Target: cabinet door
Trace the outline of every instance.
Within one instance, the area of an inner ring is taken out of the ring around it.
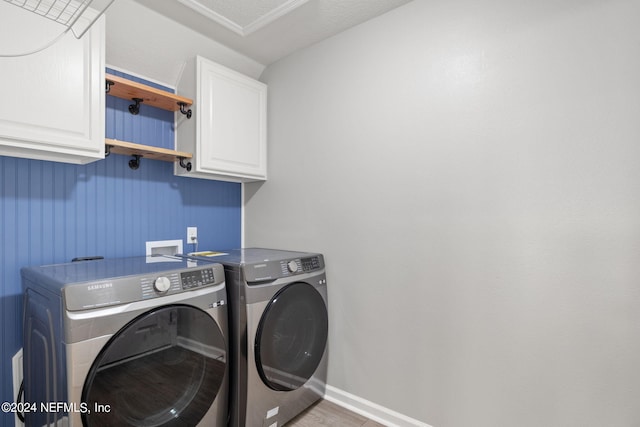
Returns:
[[[262,83],[227,68],[219,65],[198,57],[199,84],[198,99],[198,117],[199,121],[196,154],[197,171],[216,174],[228,177],[237,177],[240,181],[266,179],[266,109],[267,87]]]
[[[0,155],[76,163],[84,163],[104,158],[104,108],[105,103],[104,64],[104,18],[100,18],[81,40],[76,39],[70,31],[52,45],[39,52],[25,56],[13,57],[0,57],[0,80],[3,101],[0,105]],[[3,14],[2,20],[24,32],[39,32],[39,26],[33,23],[48,21],[30,12],[38,21],[31,21],[32,17],[25,15],[23,10],[5,3],[2,10]],[[20,37],[20,32],[16,32],[15,37]]]

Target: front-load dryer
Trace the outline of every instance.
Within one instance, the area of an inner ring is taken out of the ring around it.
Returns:
[[[231,345],[230,426],[237,427],[280,426],[290,420],[324,395],[326,386],[328,324],[327,301],[327,285],[324,260],[322,254],[252,248],[229,251],[222,255],[201,258],[224,265],[230,304]]]
[[[109,259],[22,269],[24,297],[24,394],[26,426],[158,426],[169,427],[226,426],[228,418],[227,300],[223,267],[219,264],[206,263],[174,257],[138,257],[134,258]]]

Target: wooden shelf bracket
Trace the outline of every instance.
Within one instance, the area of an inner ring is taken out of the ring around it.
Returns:
[[[130,113],[134,115],[138,115],[140,111],[140,105],[144,100],[141,98],[132,98],[132,101],[134,101],[134,104],[129,105],[128,109]]]
[[[180,110],[179,110],[182,114],[186,115],[187,119],[190,119],[192,116],[192,110],[190,109],[186,110],[185,107],[186,109],[187,104],[183,102],[178,102],[179,107],[180,105]]]
[[[192,163],[190,162],[184,163],[185,160],[187,160],[183,157],[178,157],[179,161],[179,165],[185,169],[189,172],[192,170]]]

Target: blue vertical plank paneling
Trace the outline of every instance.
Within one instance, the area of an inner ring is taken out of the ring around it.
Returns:
[[[64,191],[65,192],[63,175],[65,165],[58,163],[53,163],[53,199],[54,203],[53,208],[53,220],[54,224],[53,243],[53,247],[54,255],[63,259],[68,259],[64,249],[64,240],[66,233],[64,220],[65,216],[64,207],[65,202]]]
[[[141,168],[135,171],[128,168],[129,157],[113,154],[104,160],[85,165],[73,165],[0,156],[0,309],[1,333],[0,352],[0,400],[12,401],[11,357],[22,346],[21,329],[22,306],[20,270],[23,266],[65,262],[76,256],[97,255],[112,257],[144,255],[145,241],[182,239],[186,251],[190,249],[185,240],[187,226],[198,226],[200,249],[226,249],[240,246],[241,208],[241,184],[175,177],[171,163],[142,159]],[[107,96],[106,137],[166,148],[174,147],[173,113],[142,105],[140,115],[134,116],[128,112],[129,101]],[[13,426],[13,414],[0,414],[0,425]],[[129,76],[110,70],[114,74]]]

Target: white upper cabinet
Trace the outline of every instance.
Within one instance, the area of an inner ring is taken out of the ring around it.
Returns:
[[[51,45],[38,52],[24,56],[9,57],[1,56],[16,52],[7,52],[9,46],[15,49],[16,43],[8,43],[12,39],[19,44],[23,33],[28,33],[33,46],[54,38],[48,26],[48,20],[1,1],[0,20],[4,29],[0,31],[0,36],[4,37],[6,32],[12,32],[13,36],[0,43],[0,83],[2,98],[0,105],[0,155],[73,163],[85,163],[104,158],[105,114],[104,54],[105,46],[105,32],[104,17],[100,18],[84,36],[79,40],[69,31]],[[24,49],[30,49],[26,43]]]
[[[178,93],[195,100],[192,118],[178,117],[176,150],[193,153],[193,168],[191,172],[179,167],[175,167],[175,173],[182,176],[240,182],[267,180],[266,132],[267,85],[201,57],[196,57],[186,65],[178,87]]]

